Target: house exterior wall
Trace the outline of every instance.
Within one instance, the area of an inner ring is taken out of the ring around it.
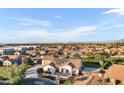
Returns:
[[[3,54],[9,55],[10,54],[14,54],[15,50],[13,49],[3,49]]]
[[[7,60],[6,59],[3,63],[3,66],[11,66],[12,64],[12,62]]]
[[[75,68],[74,70],[73,68],[73,72],[77,75],[79,72],[79,70]]]
[[[110,78],[110,79],[111,82],[114,86],[116,81],[117,80]]]
[[[59,72],[65,73],[66,75],[67,71],[66,73],[67,69],[69,74],[70,73],[72,73],[72,67],[67,65],[68,66],[64,66],[59,68]]]
[[[124,81],[122,81],[123,86],[124,85]]]
[[[21,54],[22,53],[18,52],[13,53],[18,56],[21,55]]]
[[[3,50],[1,48],[0,53],[1,54],[3,55]]]
[[[51,61],[47,60],[42,60],[42,66],[47,65],[49,65]]]
[[[44,72],[49,72],[49,71],[53,74],[54,74],[56,70],[57,69],[49,65],[43,67]]]

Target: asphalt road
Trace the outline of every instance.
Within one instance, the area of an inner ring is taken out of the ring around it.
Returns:
[[[57,83],[49,79],[45,78],[26,78],[22,80],[22,85],[57,85]]]

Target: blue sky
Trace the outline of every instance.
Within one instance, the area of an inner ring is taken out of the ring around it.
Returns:
[[[50,8],[34,8],[26,9],[24,8],[20,9],[17,8],[13,9],[0,9],[0,43],[25,43],[42,42],[40,43],[49,42],[67,42],[72,41],[70,42],[87,41],[98,41],[111,40],[124,39],[124,9],[119,9],[99,8],[80,8],[82,9],[74,8],[67,9],[65,8],[58,9],[53,8],[49,9]]]

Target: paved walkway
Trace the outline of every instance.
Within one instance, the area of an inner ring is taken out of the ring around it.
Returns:
[[[82,80],[76,80],[74,84],[75,85],[87,85],[89,81],[90,82],[91,81],[93,77],[92,76],[88,76],[86,79]]]

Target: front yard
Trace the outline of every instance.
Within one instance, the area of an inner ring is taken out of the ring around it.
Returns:
[[[60,76],[61,75],[54,77],[56,76],[51,76],[50,73],[44,72],[40,69],[41,70],[38,70],[39,77],[42,78],[47,78],[54,81],[59,81],[59,84],[62,85],[72,85],[75,81],[75,77],[74,76],[68,77],[65,78]]]
[[[76,80],[75,81],[75,77],[69,77],[71,78],[63,79],[65,78],[60,78],[59,81],[60,84],[63,85],[73,85]]]

